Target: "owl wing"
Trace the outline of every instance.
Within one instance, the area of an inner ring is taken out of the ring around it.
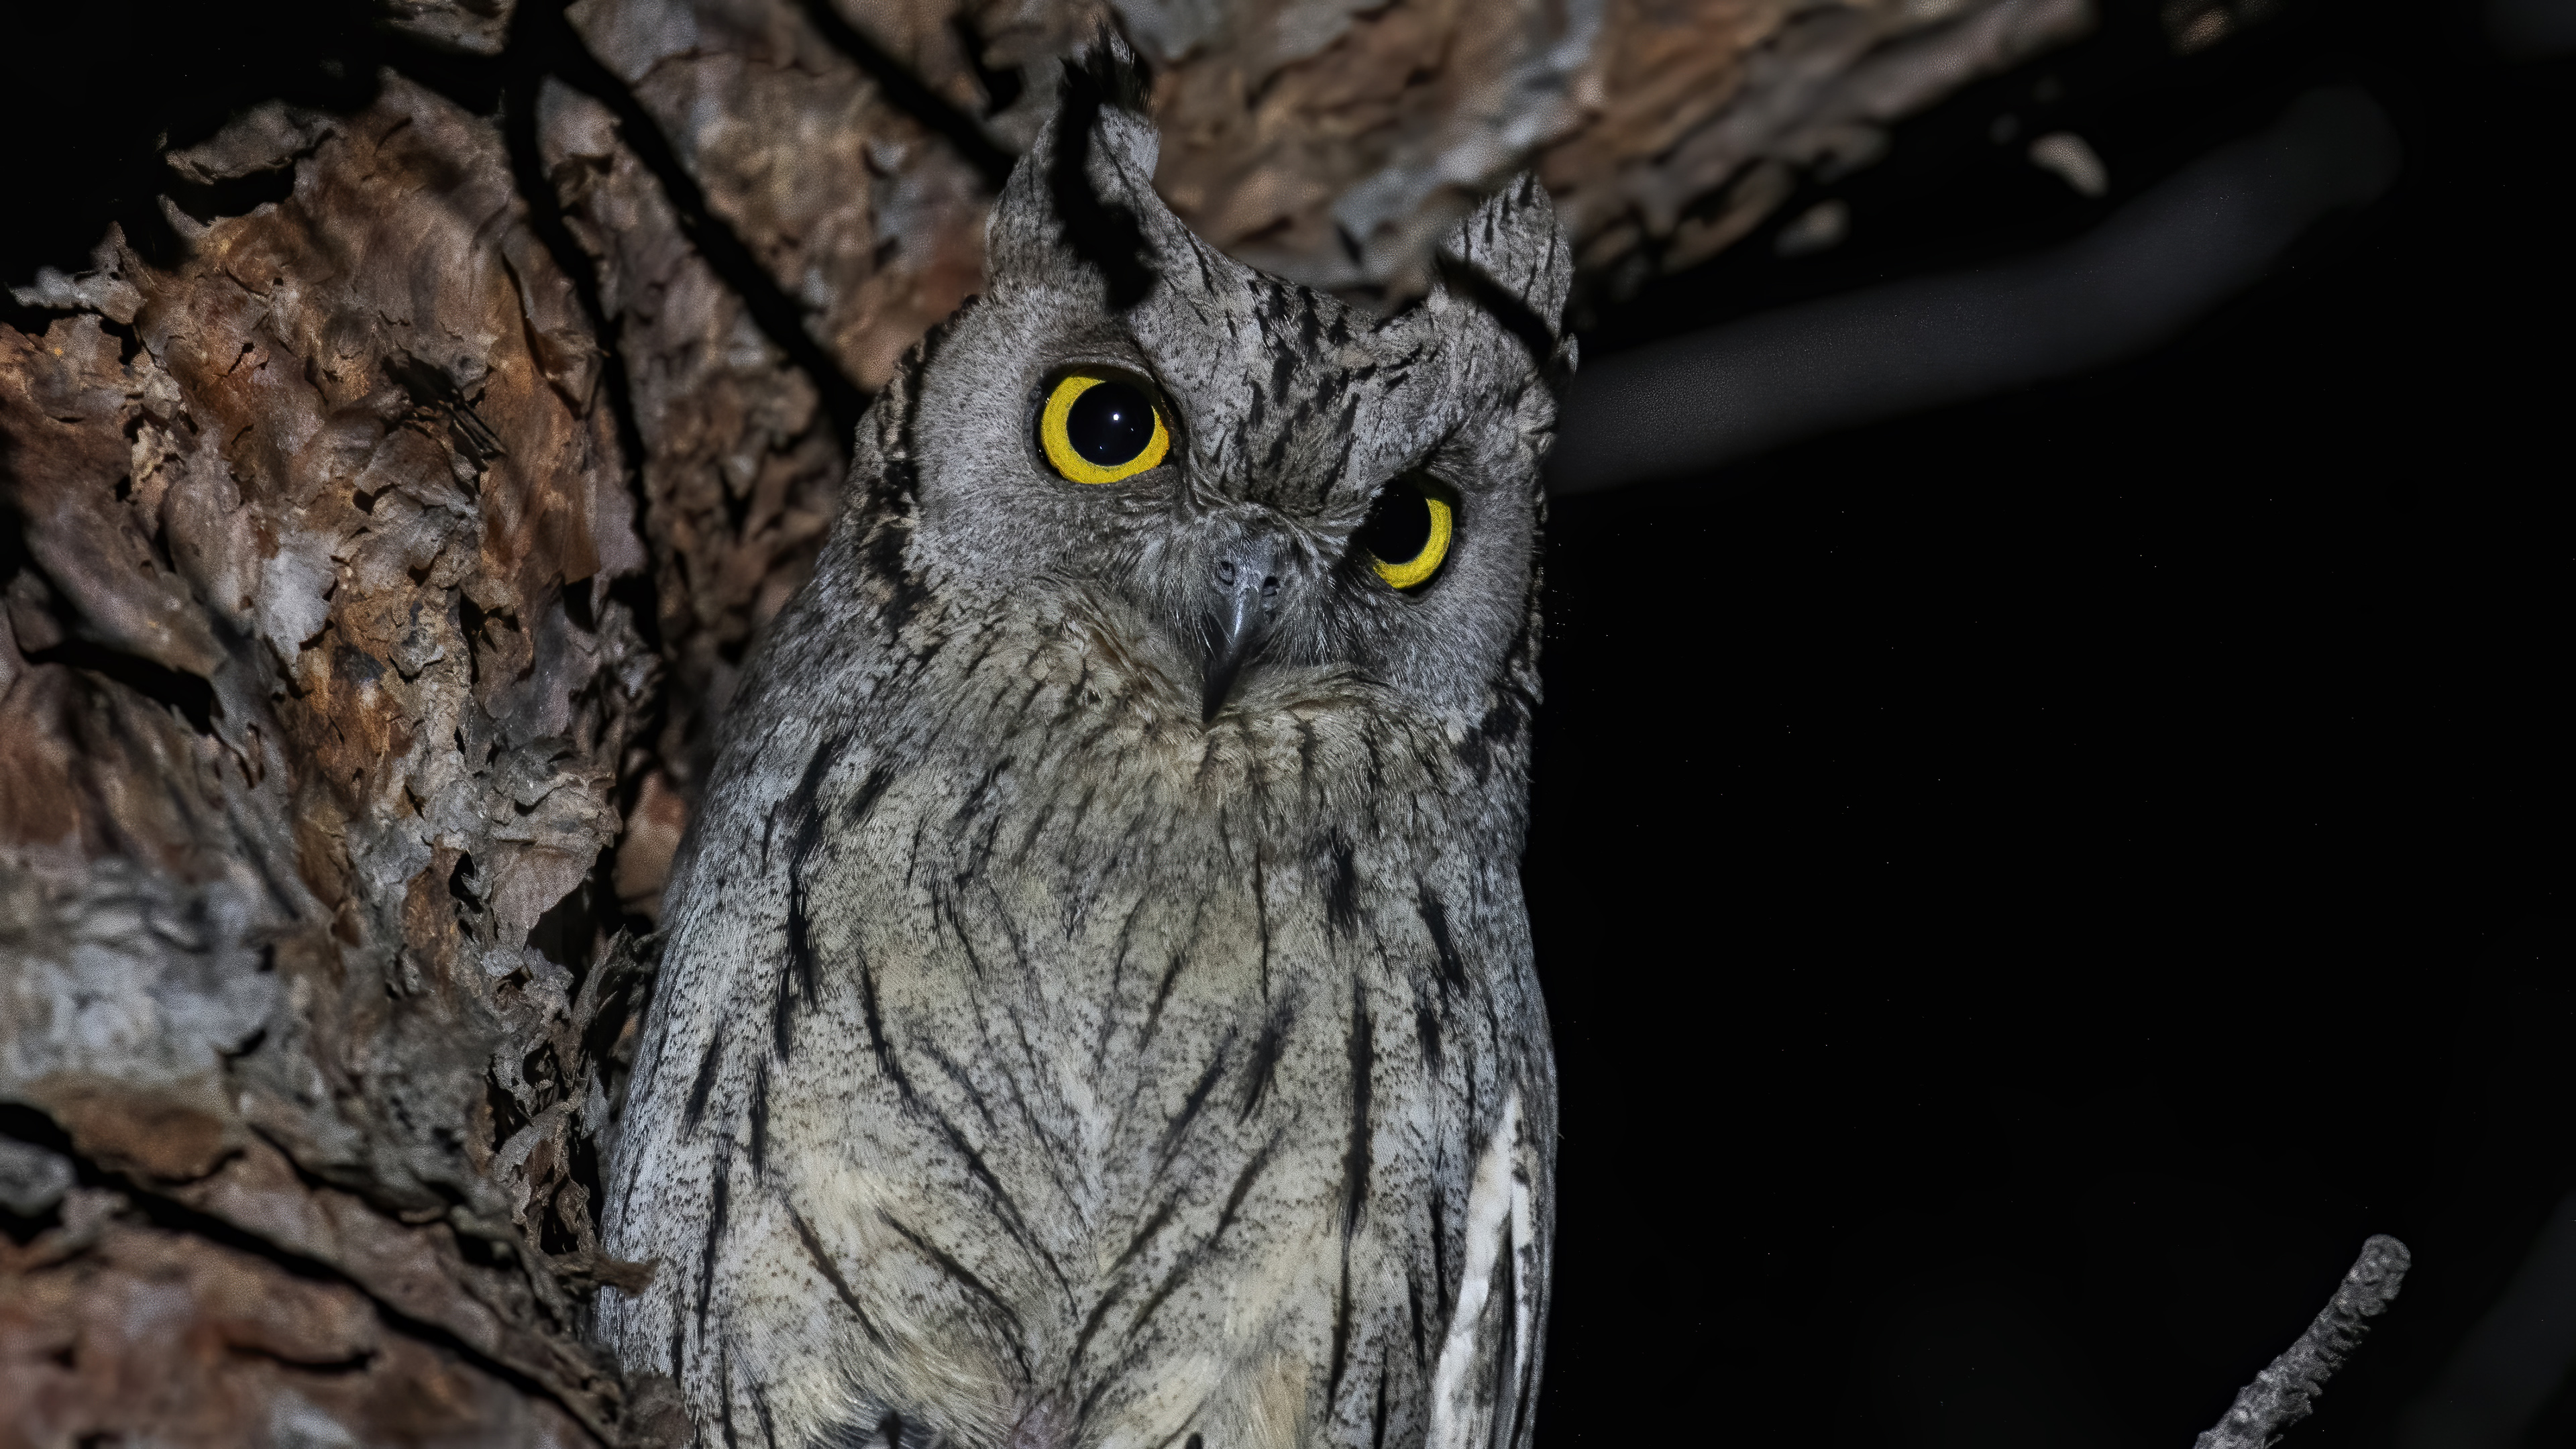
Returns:
[[[1478,1159],[1469,1191],[1459,1292],[1434,1371],[1428,1449],[1526,1449],[1539,1373],[1551,1227],[1543,1194],[1552,1174],[1517,1091],[1506,1098],[1500,1117]]]

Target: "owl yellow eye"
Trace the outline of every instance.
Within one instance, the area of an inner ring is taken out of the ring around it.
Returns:
[[[1110,484],[1149,470],[1164,461],[1171,441],[1160,411],[1140,387],[1099,373],[1075,372],[1054,384],[1039,418],[1040,445],[1050,463],[1065,479],[1084,484]]]
[[[1370,554],[1376,573],[1398,591],[1414,588],[1431,579],[1445,559],[1453,536],[1453,506],[1436,485],[1417,477],[1398,478],[1381,491],[1355,539]]]

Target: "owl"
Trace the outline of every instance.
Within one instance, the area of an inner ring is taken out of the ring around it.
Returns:
[[[1000,195],[988,227],[988,290],[917,346],[863,425],[843,506],[817,568],[749,669],[666,904],[666,951],[605,1193],[609,1250],[658,1265],[645,1288],[604,1291],[598,1325],[625,1365],[674,1377],[703,1443],[884,1449],[1510,1449],[1530,1441],[1553,1231],[1555,1072],[1519,882],[1536,676],[1541,466],[1575,347],[1559,330],[1572,264],[1548,197],[1530,178],[1482,202],[1440,244],[1425,295],[1381,315],[1245,268],[1193,236],[1151,189],[1157,151],[1133,58],[1109,40],[1068,66],[1059,109]]]

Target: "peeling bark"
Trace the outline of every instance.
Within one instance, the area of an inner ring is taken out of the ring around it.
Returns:
[[[21,327],[0,326],[0,1394],[0,1444],[61,1444],[99,1433],[211,1446],[337,1425],[371,1443],[655,1443],[685,1439],[659,1384],[625,1382],[584,1340],[590,1292],[655,1271],[598,1252],[595,1191],[653,961],[646,933],[742,656],[813,564],[864,401],[915,338],[980,284],[982,220],[999,177],[1052,104],[1056,58],[1112,14],[1161,63],[1162,187],[1201,230],[1258,263],[1365,298],[1414,286],[1424,243],[1490,183],[1537,165],[1584,246],[1585,286],[1614,291],[1716,252],[1786,197],[1793,172],[1866,163],[1891,119],[2082,30],[2083,0],[1881,0],[1818,6],[1744,0],[1239,5],[1059,0],[379,0],[373,11],[399,35],[498,69],[500,110],[484,116],[399,73],[349,115],[262,106],[169,165],[197,199],[270,184],[240,215],[164,214],[182,243],[169,257],[110,232],[89,271],[16,288]]]
[[[130,1214],[167,1202],[227,1224],[287,1262],[324,1265],[360,1294],[438,1335],[444,1353],[604,1435],[621,1424],[622,1388],[583,1343],[571,1282],[626,1270],[598,1261],[583,1203],[561,1252],[567,1114],[605,1115],[580,1035],[602,987],[593,894],[620,816],[614,789],[638,704],[659,689],[660,665],[604,582],[644,565],[594,344],[561,274],[530,234],[490,124],[396,78],[367,112],[262,130],[304,150],[288,200],[190,230],[191,256],[173,272],[151,268],[111,235],[89,284],[98,308],[54,321],[40,338],[0,330],[0,442],[25,552],[10,582],[0,806],[10,860],[0,880],[0,1070],[8,1099],[39,1111]],[[188,158],[219,177],[278,159],[237,145]]]

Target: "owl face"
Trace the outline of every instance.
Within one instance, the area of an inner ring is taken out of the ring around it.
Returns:
[[[1065,106],[999,200],[988,233],[989,291],[928,346],[905,425],[916,487],[912,561],[939,588],[992,601],[1055,594],[1094,617],[1205,726],[1354,681],[1425,714],[1475,717],[1529,629],[1541,495],[1538,473],[1573,346],[1556,334],[1571,267],[1546,194],[1527,179],[1477,209],[1440,249],[1439,278],[1418,303],[1383,318],[1237,264],[1189,233],[1152,191],[1156,138],[1145,119],[1111,99],[1115,81],[1080,71],[1068,77]]]

